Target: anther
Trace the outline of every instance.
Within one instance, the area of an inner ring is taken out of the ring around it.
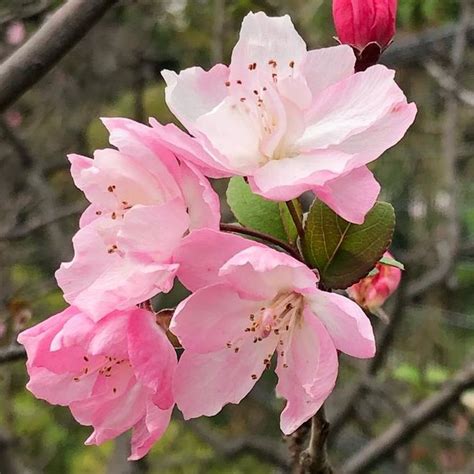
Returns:
[[[225,84],[228,88],[231,84],[229,81],[226,81]]]
[[[239,351],[239,347],[235,347],[234,350],[235,353],[238,353]]]
[[[289,66],[290,68],[294,68],[295,64],[295,63],[293,60],[289,62]]]
[[[236,83],[240,85],[242,84],[242,81],[241,80],[237,80]]]
[[[254,381],[255,380],[257,379],[257,375],[256,374],[252,374],[251,377]]]

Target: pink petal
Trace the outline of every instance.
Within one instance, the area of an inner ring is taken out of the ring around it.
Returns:
[[[142,384],[147,387],[155,394],[153,400],[161,409],[166,410],[174,405],[173,395],[171,391],[172,381],[177,362],[175,351],[162,329],[158,326],[152,313],[137,309],[130,314],[128,325],[128,349],[130,362],[137,380]]]
[[[352,153],[356,155],[352,162],[354,166],[364,165],[377,158],[384,152],[402,139],[410,125],[414,122],[417,111],[416,105],[412,103],[408,104],[404,101],[394,104],[392,108],[371,127],[355,135],[351,136],[336,146],[337,149],[347,153]]]
[[[168,70],[163,70],[162,75],[167,85],[165,90],[166,102],[168,106],[173,113],[185,126],[192,134],[195,129],[195,123],[199,117],[209,112],[217,106],[227,96],[227,88],[225,84],[228,78],[228,68],[222,64],[218,64],[208,71],[205,71],[201,68],[195,67],[187,69],[177,74]]]
[[[390,70],[383,66],[377,65],[363,72],[355,74],[331,86],[318,96],[307,116],[307,127],[302,137],[298,140],[296,145],[300,151],[309,151],[319,148],[326,148],[332,145],[338,145],[351,136],[366,130],[372,126],[392,109],[394,105],[407,100],[394,81],[394,71]]]
[[[132,381],[128,389],[121,396],[114,398],[104,396],[94,397],[73,403],[69,406],[75,419],[81,424],[94,427],[94,431],[91,436],[87,439],[86,444],[91,445],[91,444],[98,445],[108,440],[116,437],[138,423],[145,413],[145,409],[148,393],[141,385],[137,384]]]
[[[330,335],[337,349],[351,356],[361,358],[370,358],[374,356],[375,352],[375,339],[372,327],[369,319],[359,306],[348,298],[334,293],[330,293],[317,290],[315,294],[307,298],[310,303],[311,309],[318,318],[322,321]]]
[[[221,232],[209,229],[201,229],[194,231],[182,240],[180,245],[176,250],[173,257],[173,261],[179,265],[178,274],[178,278],[189,290],[194,291],[202,287],[213,284],[219,281],[218,273],[222,265],[234,255],[239,252],[251,246],[257,246],[262,245],[233,234]],[[199,258],[195,258],[198,254]]]
[[[139,459],[146,455],[152,447],[155,442],[164,434],[170,422],[172,412],[172,408],[166,410],[162,410],[151,404],[147,407],[147,413],[145,417],[136,424],[133,429],[131,444],[132,449],[128,461],[134,461]]]
[[[134,121],[129,119],[121,118],[102,118],[101,120],[110,133],[109,142],[115,146],[123,153],[129,156],[137,165],[146,169],[161,181],[165,186],[169,186],[170,193],[174,196],[177,190],[176,185],[176,181],[179,171],[178,163],[172,149],[169,149],[167,141],[162,139],[162,137],[156,134],[153,128]]]
[[[285,291],[310,292],[315,288],[317,281],[316,275],[304,264],[284,253],[265,247],[250,247],[235,255],[222,266],[219,275],[223,276],[239,293],[251,298],[264,300],[273,298],[279,293]]]
[[[287,435],[292,433],[317,412],[333,389],[337,378],[338,366],[337,353],[332,341],[323,325],[309,312],[305,310],[303,323],[295,326],[292,336],[291,343],[284,357],[279,356],[276,372],[278,376],[277,394],[285,398],[287,403],[281,415],[280,424],[281,430]]]
[[[198,141],[184,132],[173,124],[162,125],[151,117],[150,123],[155,133],[159,136],[161,140],[165,141],[170,149],[176,153],[179,158],[189,163],[193,163],[207,176],[215,178],[219,178],[229,176],[232,174],[226,165],[227,161],[224,157],[220,156],[218,160],[210,156],[206,150],[209,144],[205,137],[200,136]],[[204,147],[205,143],[206,149]]]
[[[326,182],[324,186],[316,187],[313,190],[318,198],[324,202],[335,212],[347,221],[357,224],[362,224],[368,211],[373,207],[380,192],[380,186],[372,174],[367,167],[363,166],[332,180]]]
[[[180,183],[190,219],[189,229],[192,230],[205,227],[218,230],[220,221],[220,202],[218,196],[211,186],[208,180],[190,163],[186,164],[183,162],[180,167],[181,169]]]
[[[351,162],[354,156],[337,150],[318,150],[309,154],[278,160],[271,160],[255,172],[254,176],[249,178],[249,184],[254,192],[269,199],[283,201],[292,199],[317,186],[323,185],[328,181],[348,171],[352,168]]]
[[[218,351],[227,347],[228,343],[241,340],[245,333],[245,328],[249,326],[249,315],[261,306],[258,302],[242,299],[232,287],[225,283],[212,285],[198,290],[178,305],[170,325],[170,329],[180,340],[184,348],[197,353],[205,353]],[[233,345],[232,350],[237,346]]]
[[[326,89],[330,86],[349,77],[354,74],[355,56],[352,48],[346,45],[340,45],[331,47],[308,51],[304,64],[304,75],[314,99]]]
[[[255,117],[247,112],[244,104],[234,97],[229,96],[208,113],[199,117],[196,121],[196,129],[206,137],[215,149],[229,160],[230,166],[234,174],[252,174],[257,168],[264,157],[260,151],[260,140],[261,136],[260,123],[256,121]]]
[[[185,419],[195,418],[201,416],[212,416],[218,413],[226,403],[239,403],[250,391],[265,368],[264,360],[273,353],[278,340],[273,337],[269,337],[254,345],[251,339],[241,346],[237,354],[232,348],[205,354],[199,354],[185,350],[178,363],[175,380],[175,394],[176,402]]]
[[[183,235],[189,227],[189,218],[184,204],[179,198],[159,205],[147,206],[136,205],[126,213],[117,240],[118,250],[124,250],[129,256],[132,252],[137,257],[142,256],[144,260],[167,263],[171,260],[171,256],[174,250],[179,244]]]

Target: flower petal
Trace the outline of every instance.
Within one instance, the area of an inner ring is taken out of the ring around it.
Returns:
[[[394,81],[394,71],[378,65],[353,75],[329,87],[317,97],[306,117],[308,125],[302,137],[297,141],[296,145],[301,152],[338,145],[351,136],[368,129],[392,109],[394,105],[406,100],[403,93]]]
[[[253,192],[269,199],[281,201],[289,200],[297,197],[316,186],[322,186],[328,181],[350,170],[353,156],[338,150],[317,150],[311,153],[278,160],[271,160],[256,171],[253,177],[249,177],[249,183]]]
[[[195,418],[203,415],[212,416],[218,413],[226,403],[239,403],[250,391],[265,368],[264,360],[273,353],[277,342],[275,337],[271,336],[255,344],[250,340],[241,346],[238,353],[231,349],[226,349],[205,354],[199,354],[185,350],[178,363],[174,385],[176,402],[185,419]]]
[[[170,329],[180,340],[184,348],[197,353],[205,353],[218,351],[222,349],[227,349],[227,344],[241,339],[245,334],[245,329],[249,324],[249,315],[259,307],[257,302],[242,299],[236,291],[228,283],[222,283],[209,286],[198,290],[178,305],[170,325]],[[232,350],[237,346],[233,345]]]
[[[313,190],[317,197],[327,204],[331,209],[347,221],[357,224],[362,224],[368,211],[373,207],[380,192],[380,186],[368,168],[364,166],[355,169],[346,174],[327,182],[323,186],[315,187]]]
[[[227,95],[227,88],[225,84],[228,78],[229,72],[227,66],[219,64],[208,71],[205,71],[201,68],[195,67],[184,70],[178,74],[168,70],[163,70],[162,75],[167,85],[165,91],[166,103],[175,116],[180,120],[192,134],[195,129],[195,123],[199,117],[213,110]]]
[[[233,234],[221,232],[209,229],[200,229],[192,232],[182,240],[180,245],[176,250],[173,256],[173,262],[179,264],[178,277],[183,284],[191,291],[195,291],[199,288],[213,284],[219,281],[218,274],[221,266],[234,255],[242,250],[252,246],[264,246],[258,243]]]
[[[284,253],[265,247],[250,247],[235,255],[223,265],[219,273],[240,293],[250,298],[264,300],[273,298],[279,293],[284,291],[311,292],[315,288],[317,281],[316,275],[304,264]]]
[[[154,394],[153,400],[162,411],[168,409],[174,405],[174,401],[172,393],[172,381],[177,362],[176,353],[161,327],[157,325],[154,315],[147,311],[136,309],[130,315],[128,326],[128,347],[129,359],[136,377],[139,382],[150,389]]]
[[[372,327],[369,319],[360,307],[348,298],[334,293],[329,293],[318,290],[312,295],[307,297],[312,311],[322,321],[330,335],[337,349],[351,356],[361,358],[370,358],[374,356],[375,352],[375,339]]]
[[[190,219],[189,229],[192,230],[205,227],[218,230],[220,221],[220,202],[218,196],[211,186],[208,180],[190,163],[185,164],[183,161],[180,166],[180,183]]]
[[[340,45],[331,47],[308,51],[304,64],[303,69],[306,80],[314,99],[322,92],[330,86],[349,77],[354,74],[354,68],[356,59],[352,48],[346,45]]]
[[[304,322],[296,326],[292,333],[290,346],[286,349],[286,353],[284,357],[279,356],[276,371],[278,377],[277,394],[285,398],[287,403],[281,415],[280,426],[283,432],[287,435],[291,434],[318,411],[333,389],[337,378],[338,366],[337,352],[331,339],[324,326],[307,310],[304,313]]]
[[[146,455],[152,447],[155,442],[164,434],[170,422],[172,412],[172,408],[165,410],[161,410],[152,404],[149,404],[146,416],[135,425],[133,429],[131,444],[131,454],[128,459],[130,461],[134,461],[139,459]]]

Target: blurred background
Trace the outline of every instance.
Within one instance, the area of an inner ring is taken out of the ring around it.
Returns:
[[[379,334],[380,357],[369,364],[343,358],[337,389],[327,403],[327,415],[333,426],[329,447],[331,459],[337,466],[376,440],[395,422],[410,421],[416,407],[438,396],[447,381],[474,360],[474,19],[469,13],[469,1],[443,0],[399,0],[398,35],[381,61],[397,70],[397,81],[419,110],[417,121],[401,143],[378,160],[373,169],[383,188],[382,198],[394,204],[397,214],[397,227],[392,252],[407,267],[401,287],[384,308],[392,320],[388,327],[373,318]],[[66,153],[74,152],[91,155],[94,149],[107,146],[107,136],[98,116],[123,116],[145,122],[151,115],[163,122],[174,121],[164,102],[164,87],[159,70],[228,62],[243,17],[249,11],[262,10],[272,15],[289,14],[311,49],[335,44],[330,0],[139,0],[119,2],[71,53],[0,118],[0,352],[10,347],[18,332],[65,307],[53,275],[60,262],[72,258],[71,238],[78,226],[78,216],[87,204],[71,181]],[[277,419],[283,403],[274,397],[275,375],[268,373],[240,406],[227,406],[219,416],[185,424],[177,415],[164,438],[142,462],[126,463],[128,436],[99,447],[82,446],[91,429],[76,424],[66,408],[52,407],[34,398],[24,387],[27,379],[23,360],[0,361],[0,474],[34,473],[109,474],[141,473],[186,474],[211,473],[267,473],[288,472],[289,450],[298,440],[282,441]],[[443,404],[436,419],[417,430],[365,472],[396,473],[474,473],[474,392],[468,388],[474,381],[474,375],[462,386],[460,400]],[[6,58],[40,27],[61,0],[0,0],[0,60]],[[183,294],[179,288],[156,303],[163,307],[173,306]],[[216,187],[222,195],[227,183],[219,182]],[[225,209],[225,220],[233,220]]]

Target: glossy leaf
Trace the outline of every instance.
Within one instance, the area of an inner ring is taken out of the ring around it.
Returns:
[[[392,238],[395,222],[394,208],[390,204],[383,202],[377,202],[373,208],[367,215],[365,221],[362,225],[357,225],[347,222],[336,214],[330,208],[320,201],[315,201],[310,210],[305,226],[305,236],[302,247],[305,258],[309,265],[320,270],[321,282],[325,287],[335,289],[344,289],[357,282],[371,271],[389,246]]]

